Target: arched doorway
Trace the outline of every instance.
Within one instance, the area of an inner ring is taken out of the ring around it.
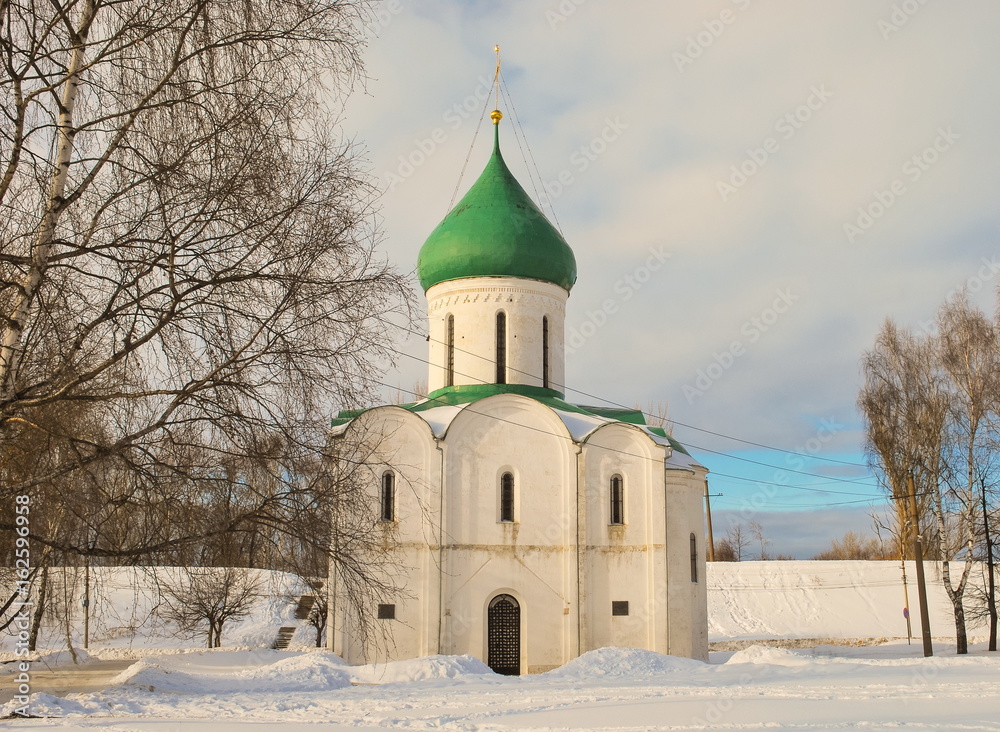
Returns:
[[[497,596],[490,602],[488,610],[488,665],[496,673],[506,675],[520,675],[520,607],[516,599],[509,595],[502,594]]]

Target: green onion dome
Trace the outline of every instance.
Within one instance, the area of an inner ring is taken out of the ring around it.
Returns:
[[[506,166],[499,149],[499,112],[494,112],[494,151],[482,174],[456,206],[431,233],[419,252],[417,268],[419,280],[425,291],[440,282],[473,277],[516,277],[550,282],[570,291],[577,278],[575,257],[567,242],[534,203]]]

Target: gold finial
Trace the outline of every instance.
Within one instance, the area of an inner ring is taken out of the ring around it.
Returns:
[[[503,116],[502,112],[497,109],[493,110],[490,115],[492,121],[494,125],[498,125]]]

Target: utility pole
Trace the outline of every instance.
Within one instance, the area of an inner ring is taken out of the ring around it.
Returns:
[[[933,649],[932,645],[923,561],[922,546],[914,481],[912,471],[907,477],[908,497],[910,509],[911,527],[914,549],[914,556],[916,568],[916,577],[918,588],[918,598],[921,617],[921,625],[924,657],[933,657]]]
[[[897,517],[898,523],[901,528],[900,533],[900,540],[899,544],[901,564],[902,581],[904,593],[904,607],[903,614],[906,622],[908,646],[912,644],[912,627],[909,606],[908,585],[905,562],[905,548],[906,542],[905,531],[907,510],[906,504],[896,500]]]
[[[904,595],[904,616],[906,623],[908,645],[911,645],[912,639],[912,628],[909,610],[909,602],[907,580],[905,568],[905,558],[901,559],[902,569],[902,575]]]
[[[705,481],[705,501],[707,520],[708,544],[708,554],[707,558],[709,562],[715,562],[714,542],[710,502],[709,485],[707,479]]]

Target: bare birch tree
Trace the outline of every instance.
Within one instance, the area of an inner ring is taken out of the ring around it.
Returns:
[[[740,523],[734,523],[729,528],[726,535],[726,540],[732,549],[735,556],[735,562],[743,561],[744,555],[749,547],[751,540],[750,534],[744,526]]]
[[[934,543],[945,589],[953,606],[958,654],[968,653],[964,602],[977,542],[980,512],[977,491],[990,460],[985,438],[994,382],[993,327],[983,315],[972,310],[963,296],[940,309],[938,335],[918,337],[887,320],[872,349],[863,358],[864,384],[858,401],[865,418],[869,459],[896,504],[899,524],[903,527],[929,515],[934,518],[934,533],[924,523],[922,533]],[[917,499],[917,517],[907,511],[908,478],[912,477]],[[952,561],[965,561],[957,578],[952,575]]]
[[[131,562],[181,552],[217,537],[256,534],[278,546],[285,535],[312,541],[297,522],[329,501],[326,429],[335,406],[357,407],[370,399],[375,361],[392,357],[385,315],[405,306],[404,282],[375,256],[374,192],[357,170],[355,146],[337,131],[336,104],[360,79],[359,44],[368,3],[350,0],[308,3],[282,0],[261,4],[228,0],[21,0],[0,0],[0,429],[0,496],[31,494],[33,515],[64,514],[74,521],[33,521],[31,540],[56,552]]]
[[[766,537],[762,524],[757,521],[751,521],[748,525],[750,535],[760,548],[758,558],[761,561],[769,561],[771,558],[766,548],[773,542]]]
[[[998,364],[995,326],[981,311],[971,306],[964,292],[943,306],[938,315],[939,334],[936,340],[941,365],[949,381],[952,398],[948,422],[949,436],[945,456],[949,468],[945,473],[946,491],[939,492],[934,505],[940,532],[945,520],[945,502],[951,503],[950,512],[957,516],[954,546],[949,554],[962,555],[965,560],[957,585],[953,586],[949,563],[943,562],[943,579],[955,613],[960,653],[967,652],[964,601],[983,520],[988,514],[986,491],[995,481],[990,441],[990,412],[994,405]],[[995,650],[995,597],[987,599],[992,611],[993,642]]]

